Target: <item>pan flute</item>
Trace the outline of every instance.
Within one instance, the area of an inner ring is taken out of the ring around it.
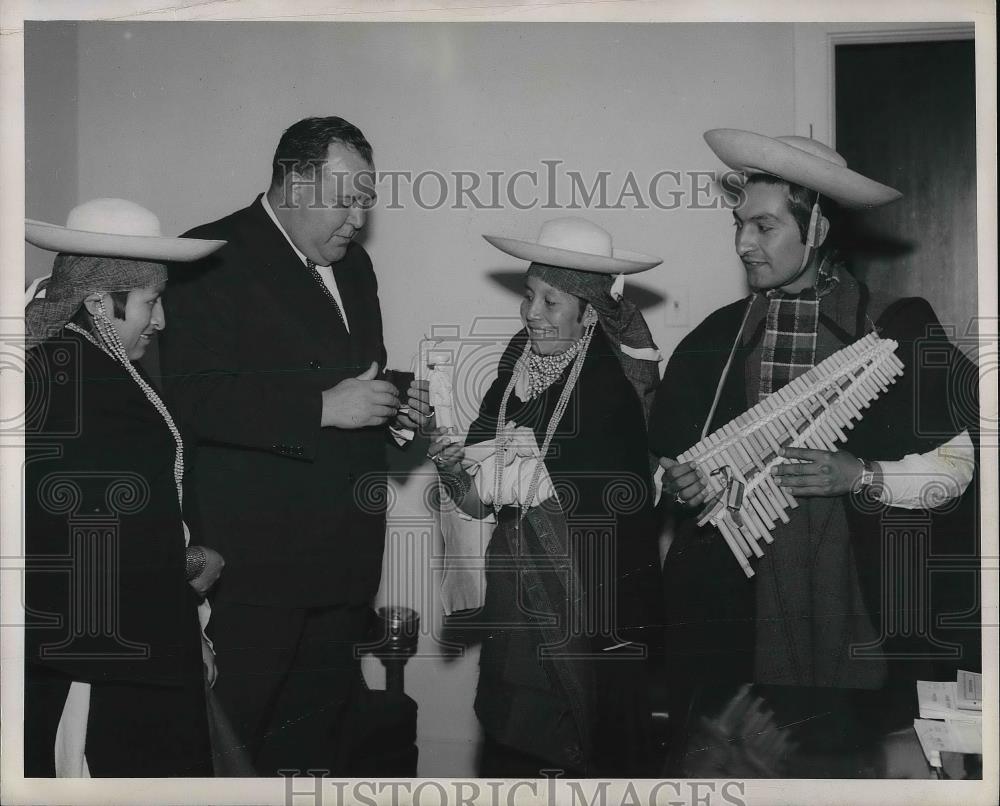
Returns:
[[[699,527],[710,521],[720,532],[748,578],[755,574],[749,562],[750,556],[763,557],[762,543],[773,543],[771,532],[779,521],[788,523],[787,509],[799,506],[787,490],[775,484],[770,469],[783,462],[793,461],[777,455],[782,447],[799,447],[836,451],[836,443],[846,441],[845,431],[862,419],[862,412],[903,373],[903,365],[895,354],[897,343],[871,334],[835,353],[680,455],[678,462],[694,462],[708,478],[709,502],[698,519]]]

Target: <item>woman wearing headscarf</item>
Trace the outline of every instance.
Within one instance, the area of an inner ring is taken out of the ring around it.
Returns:
[[[165,323],[160,298],[167,280],[166,261],[187,262],[206,256],[225,242],[162,237],[156,216],[136,204],[118,199],[97,199],[74,208],[65,227],[28,220],[25,239],[57,254],[50,277],[30,287],[25,312],[27,357],[26,556],[25,776],[49,777],[201,776],[212,774],[204,684],[215,680],[214,661],[199,623],[198,605],[221,571],[222,558],[209,549],[192,545],[182,515],[183,442],[176,423],[137,361]]]
[[[641,776],[650,772],[650,711],[647,699],[647,662],[661,625],[657,541],[645,423],[660,358],[642,316],[611,276],[646,270],[661,262],[657,258],[612,249],[611,235],[587,220],[568,218],[546,222],[537,242],[486,236],[488,241],[506,253],[529,261],[520,311],[524,329],[512,337],[463,447],[442,433],[429,448],[447,496],[469,516],[497,520],[486,554],[486,593],[479,622],[485,628],[475,709],[485,732],[481,776],[539,776],[541,769],[559,768],[571,776]]]

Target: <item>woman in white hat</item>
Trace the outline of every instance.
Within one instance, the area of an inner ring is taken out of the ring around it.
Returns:
[[[191,261],[208,254],[225,243],[162,237],[156,216],[135,204],[119,199],[97,199],[74,208],[65,227],[28,220],[25,239],[39,247],[58,252],[50,278],[32,285],[25,311],[27,355],[26,392],[28,423],[26,486],[27,627],[26,638],[25,775],[62,777],[212,775],[204,687],[215,675],[210,648],[203,645],[197,612],[200,600],[220,574],[222,559],[208,548],[186,547],[189,537],[180,512],[184,449],[176,422],[136,362],[165,323],[160,298],[167,280],[166,261]]]
[[[651,744],[645,660],[660,623],[658,559],[645,428],[647,404],[658,379],[656,350],[642,315],[622,294],[612,276],[642,271],[661,263],[658,258],[613,249],[609,233],[584,219],[568,218],[546,222],[536,242],[488,236],[487,240],[506,253],[530,261],[520,310],[524,328],[511,340],[463,448],[443,435],[429,449],[449,497],[472,517],[498,520],[486,554],[486,598],[478,623],[485,628],[475,709],[487,736],[479,774],[486,776],[538,776],[543,768],[559,767],[571,775],[637,776],[649,771]]]

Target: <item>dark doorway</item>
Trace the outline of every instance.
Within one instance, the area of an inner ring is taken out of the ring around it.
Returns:
[[[836,47],[836,147],[852,168],[901,190],[904,198],[888,206],[854,215],[849,229],[861,235],[849,247],[856,272],[874,290],[890,298],[919,296],[929,300],[943,325],[952,329],[952,340],[974,360],[981,358],[974,336],[977,313],[975,47],[972,40],[845,45]],[[976,480],[947,512],[939,511],[927,533],[928,555],[909,569],[882,591],[922,589],[920,604],[909,604],[915,614],[927,607],[929,627],[906,635],[899,629],[885,645],[890,652],[910,652],[924,679],[954,679],[954,668],[979,669],[981,661],[979,550],[979,488]],[[889,536],[900,510],[888,510],[882,533]],[[944,557],[954,564],[947,573],[928,573]],[[951,399],[955,410],[962,409],[969,397],[956,395]],[[960,647],[959,657],[949,661],[945,644]]]
[[[845,45],[836,47],[836,147],[852,168],[901,190],[905,198],[886,207],[861,214],[851,223],[860,235],[852,246],[857,273],[875,291],[885,291],[890,297],[922,296],[931,303],[943,324],[954,326],[959,344],[977,311],[975,57],[973,40]]]

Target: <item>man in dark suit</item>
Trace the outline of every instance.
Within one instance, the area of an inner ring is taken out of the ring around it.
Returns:
[[[271,187],[249,207],[187,233],[192,237],[225,239],[229,243],[194,272],[173,281],[164,305],[176,326],[160,348],[165,388],[178,416],[197,438],[197,454],[185,482],[194,530],[227,558],[227,581],[215,594],[210,632],[222,671],[215,691],[265,776],[281,769],[330,769],[334,774],[350,772],[350,704],[363,682],[354,646],[366,638],[370,602],[379,585],[383,547],[386,425],[414,429],[429,411],[426,389],[413,384],[408,391],[410,414],[400,412],[395,386],[377,377],[386,360],[376,279],[369,256],[352,238],[363,226],[371,201],[372,149],[358,128],[338,117],[303,119],[284,132],[273,158]]]

